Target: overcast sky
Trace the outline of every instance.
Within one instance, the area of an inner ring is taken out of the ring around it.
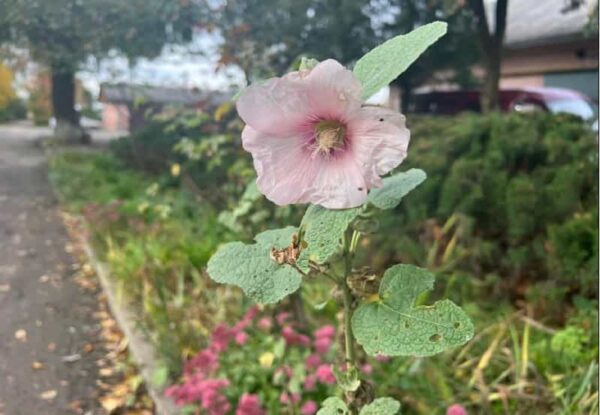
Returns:
[[[99,86],[102,82],[119,82],[167,86],[188,87],[196,87],[210,90],[237,89],[244,85],[244,78],[242,73],[236,66],[217,70],[218,55],[217,50],[219,39],[216,34],[198,33],[191,44],[183,46],[166,46],[160,57],[153,59],[140,59],[135,62],[129,63],[127,59],[117,56],[110,58],[106,58],[99,62],[92,59],[87,65],[88,69],[79,72],[78,76],[93,94],[98,94]]]

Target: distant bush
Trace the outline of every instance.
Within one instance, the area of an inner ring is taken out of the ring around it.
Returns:
[[[400,168],[420,167],[426,170],[429,179],[381,225],[395,230],[387,241],[375,241],[381,263],[402,261],[425,264],[442,271],[467,273],[482,278],[501,279],[504,295],[522,296],[534,284],[541,283],[552,286],[563,294],[581,293],[591,295],[596,292],[598,268],[598,155],[595,137],[585,124],[571,117],[544,114],[508,115],[493,114],[488,116],[467,115],[451,118],[425,118],[413,120],[411,142],[408,159]],[[401,235],[399,244],[395,235]]]
[[[5,106],[0,108],[0,122],[7,122],[16,120],[25,119],[27,115],[27,110],[24,103],[20,100],[15,98],[7,103]]]
[[[50,92],[44,88],[40,88],[39,90],[34,91],[30,94],[27,107],[32,116],[33,121],[35,125],[42,126],[48,125],[49,120],[52,115],[52,108],[50,100]]]

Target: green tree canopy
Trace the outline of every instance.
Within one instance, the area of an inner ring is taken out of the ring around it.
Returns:
[[[177,1],[165,0],[0,0],[0,42],[7,42],[27,48],[34,60],[49,67],[52,73],[54,113],[58,123],[65,122],[75,126],[79,125],[74,107],[74,75],[80,64],[90,56],[102,57],[115,49],[131,58],[140,56],[151,57],[158,55],[166,43],[191,40],[192,24],[198,21],[200,9],[197,4],[184,0]]]

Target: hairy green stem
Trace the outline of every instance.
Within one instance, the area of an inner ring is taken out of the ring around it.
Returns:
[[[344,339],[345,353],[346,371],[348,373],[356,368],[356,360],[354,340],[351,324],[354,298],[350,290],[348,283],[348,279],[351,275],[352,269],[352,262],[355,245],[355,239],[359,237],[357,236],[355,231],[350,239],[347,233],[344,234],[343,245],[344,267],[344,277],[338,282],[343,294],[344,328]],[[353,399],[346,394],[347,404],[351,415],[356,414]]]

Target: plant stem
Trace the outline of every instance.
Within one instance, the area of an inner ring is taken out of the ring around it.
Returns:
[[[344,277],[338,282],[343,294],[344,330],[345,361],[346,363],[346,374],[356,369],[356,361],[354,339],[352,331],[351,322],[353,311],[353,306],[354,298],[352,293],[348,284],[348,279],[351,275],[352,269],[352,261],[358,235],[354,232],[351,238],[348,238],[348,233],[344,233],[343,245],[344,267]],[[350,394],[346,393],[346,402],[351,414],[357,413],[354,403],[354,397]]]
[[[350,239],[348,233],[344,233],[343,245],[344,267],[344,278],[338,283],[341,287],[343,295],[344,317],[345,354],[345,358],[348,370],[356,366],[354,340],[351,325],[351,321],[353,310],[353,301],[354,299],[347,282],[348,278],[351,276],[353,251],[358,236],[356,231],[354,231]]]
[[[355,367],[355,354],[353,337],[351,325],[352,311],[352,306],[353,298],[345,279],[341,283],[343,292],[344,314],[344,325],[345,347],[345,357],[348,368]]]

